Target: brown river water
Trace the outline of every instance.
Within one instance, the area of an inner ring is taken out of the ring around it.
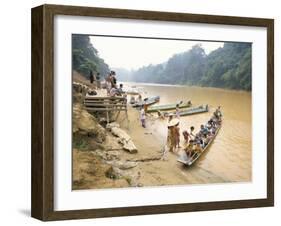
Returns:
[[[196,163],[196,167],[206,172],[206,175],[213,175],[225,182],[242,182],[251,181],[252,154],[252,129],[251,92],[227,90],[223,89],[200,87],[178,86],[151,84],[128,83],[124,86],[136,86],[138,90],[142,93],[143,98],[156,95],[160,96],[160,100],[159,104],[175,103],[181,100],[186,101],[191,100],[193,107],[207,104],[211,107],[209,112],[190,116],[181,117],[180,122],[180,132],[194,125],[196,133],[198,131],[201,124],[205,124],[209,119],[217,106],[221,105],[223,116],[223,124],[217,136],[212,144]],[[155,120],[153,127],[158,136],[160,142],[165,143],[167,132],[167,121]],[[183,138],[181,133],[181,142],[183,142]]]

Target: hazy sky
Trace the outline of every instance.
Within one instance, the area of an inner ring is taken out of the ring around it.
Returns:
[[[151,64],[157,64],[162,63],[166,61],[176,53],[181,53],[190,49],[196,44],[201,43],[207,54],[216,49],[223,46],[224,42],[216,42],[194,41],[161,40],[151,39],[129,38],[106,37],[90,36],[90,40],[93,45],[98,51],[100,57],[104,59],[107,64],[112,68],[116,68],[135,69]]]

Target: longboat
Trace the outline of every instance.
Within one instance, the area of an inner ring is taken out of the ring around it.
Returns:
[[[132,103],[132,107],[140,107],[144,105],[147,105],[148,106],[156,103],[159,102],[160,98],[160,96],[151,96],[153,97],[144,98],[144,100],[142,101],[137,102],[133,104]]]
[[[200,113],[204,113],[209,111],[209,109],[208,105],[204,105],[206,106],[201,106],[188,109],[184,110],[181,110],[179,113],[180,116],[186,116]]]
[[[196,162],[200,157],[210,146],[214,140],[218,133],[222,125],[222,121],[221,123],[218,127],[214,136],[213,137],[205,147],[204,147],[203,151],[199,154],[197,153],[192,156],[191,157],[187,156],[186,152],[184,150],[180,152],[179,156],[177,160],[179,162],[183,163],[185,165],[190,166]]]
[[[147,113],[155,112],[160,111],[164,111],[176,109],[177,105],[178,105],[179,108],[186,108],[191,107],[192,104],[191,101],[187,101],[189,102],[176,103],[170,104],[166,104],[162,105],[152,106],[147,109]]]

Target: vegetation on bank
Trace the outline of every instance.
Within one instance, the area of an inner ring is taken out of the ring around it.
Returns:
[[[225,43],[224,46],[213,51],[208,56],[200,45],[196,45],[190,50],[173,56],[166,62],[162,64],[145,66],[135,71],[131,71],[130,74],[122,72],[126,75],[127,80],[139,82],[188,85],[207,86],[234,89],[247,90],[251,90],[251,76],[252,72],[251,65],[251,43]]]
[[[86,77],[89,76],[90,71],[94,71],[92,72],[95,73],[99,72],[102,76],[106,75],[109,71],[109,66],[105,63],[103,59],[99,57],[97,49],[95,49],[91,42],[89,36],[85,35],[79,35],[73,34],[72,37],[72,64],[73,70],[74,70],[80,73]]]
[[[251,43],[225,43],[224,46],[213,51],[207,55],[201,45],[196,45],[188,51],[174,55],[168,61],[161,64],[144,66],[136,70],[130,71],[120,68],[115,68],[119,80],[128,81],[150,83],[175,84],[186,85],[206,86],[250,91],[252,84],[252,52]],[[99,57],[98,52],[94,47],[90,40],[89,36],[85,35],[72,35],[72,58],[73,70],[77,71],[86,77],[88,76],[91,70],[95,73],[99,72],[103,78],[110,70],[109,67],[102,58]]]

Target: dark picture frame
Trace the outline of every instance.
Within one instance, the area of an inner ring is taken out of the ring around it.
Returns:
[[[181,212],[243,208],[273,206],[274,204],[274,19],[236,17],[162,12],[101,8],[69,6],[53,5],[43,5],[32,9],[32,118],[32,188],[31,213],[32,217],[45,221],[56,220],[91,218],[123,216],[150,214],[157,214]],[[224,201],[197,203],[183,203],[164,205],[145,206],[114,208],[90,209],[84,210],[54,211],[54,141],[53,137],[54,129],[54,15],[62,15],[117,18],[148,20],[200,23],[226,25],[232,25],[265,27],[267,30],[267,198],[263,199],[255,199],[231,201]]]

